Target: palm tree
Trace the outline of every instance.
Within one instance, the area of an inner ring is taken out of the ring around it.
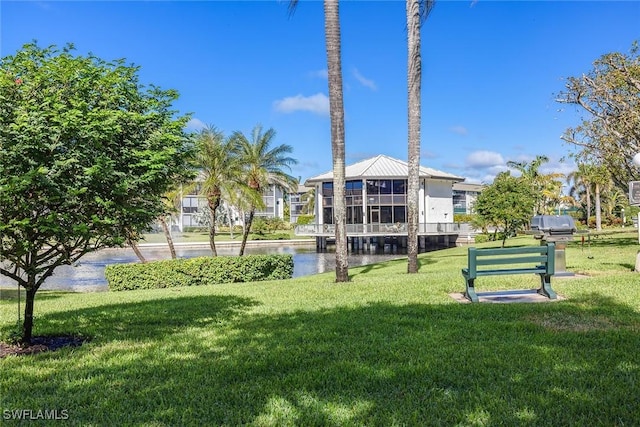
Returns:
[[[548,162],[549,158],[543,155],[539,155],[529,163],[525,162],[520,162],[508,161],[506,166],[518,170],[525,182],[529,184],[532,196],[535,202],[534,204],[533,215],[544,213],[546,209],[545,192],[553,193],[557,184],[553,183],[557,179],[565,176],[559,173],[543,174],[539,172],[541,165]]]
[[[162,228],[165,235],[172,259],[176,259],[177,257],[173,240],[169,226],[166,220],[166,216],[170,217],[174,213],[181,214],[180,210],[182,197],[183,194],[192,191],[195,186],[195,182],[190,182],[192,183],[177,184],[164,194],[163,201],[164,199],[165,209],[166,213],[158,217],[158,221]]]
[[[620,208],[625,208],[628,203],[627,195],[623,193],[620,189],[614,188],[609,188],[606,196],[603,202],[605,213],[610,217],[614,215],[614,211]],[[613,181],[610,182],[613,184]]]
[[[331,131],[331,139],[333,170],[333,212],[335,227],[336,265],[336,282],[349,282],[348,269],[348,251],[346,229],[345,165],[345,135],[343,93],[341,58],[341,42],[338,0],[324,0],[325,32],[325,40],[327,56]],[[289,12],[293,13],[299,0],[289,0]]]
[[[246,184],[256,195],[261,196],[262,192],[270,185],[287,190],[294,191],[297,187],[297,179],[283,171],[298,163],[297,160],[288,156],[293,150],[290,145],[282,144],[272,148],[271,145],[276,135],[275,129],[269,128],[264,134],[261,125],[256,125],[252,131],[251,142],[242,133],[237,131],[233,133],[230,139],[237,148],[240,161],[243,166],[243,172]],[[243,255],[255,213],[258,204],[262,202],[261,198],[255,201],[249,200],[249,213],[240,249],[239,256]]]
[[[210,213],[209,230],[209,241],[213,256],[217,256],[215,241],[216,213],[224,198],[246,185],[242,177],[242,168],[239,160],[237,147],[232,139],[224,137],[223,133],[213,126],[207,126],[197,135],[196,144],[195,166],[200,170],[202,179],[201,194],[205,196]]]
[[[326,50],[327,54],[331,131],[331,139],[333,166],[333,210],[335,226],[336,256],[336,282],[349,282],[348,269],[348,253],[346,229],[345,164],[345,138],[343,92],[341,60],[341,39],[338,0],[324,0]]]
[[[595,196],[596,230],[598,231],[602,230],[602,220],[601,197],[601,190],[608,187],[611,183],[612,179],[610,174],[608,170],[605,166],[601,165],[597,165],[592,168],[592,173],[591,178],[595,188]]]
[[[315,188],[311,188],[301,196],[301,201],[305,202],[302,208],[304,213],[307,215],[309,215],[315,212],[316,195],[315,192],[316,192]]]
[[[408,184],[407,188],[408,222],[408,273],[417,273],[418,269],[417,257],[418,253],[419,192],[421,109],[421,76],[422,72],[421,53],[421,38],[420,29],[422,24],[434,6],[434,0],[406,0],[406,6],[408,37]]]
[[[567,184],[574,183],[570,188],[569,194],[573,196],[577,201],[583,198],[582,195],[584,195],[584,198],[586,209],[585,221],[588,227],[591,210],[591,184],[589,170],[589,166],[583,163],[578,163],[578,169],[568,174],[566,179]]]
[[[178,210],[182,194],[179,187],[172,189],[165,194],[163,199],[165,204],[166,214],[163,214],[158,217],[158,221],[161,225],[167,241],[172,259],[176,259],[177,257],[173,240],[169,226],[166,220],[166,215],[170,215]]]

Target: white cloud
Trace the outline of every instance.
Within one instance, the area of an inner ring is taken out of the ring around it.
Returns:
[[[306,97],[300,94],[292,97],[288,97],[274,101],[273,105],[276,111],[287,113],[292,113],[298,111],[308,111],[316,114],[325,115],[329,115],[329,98],[325,95],[321,93],[320,93]]]
[[[355,68],[352,71],[353,76],[357,79],[360,84],[371,89],[372,90],[377,90],[377,86],[375,82],[372,80],[365,77]]]
[[[206,127],[206,124],[200,120],[196,118],[191,118],[188,123],[187,121],[186,128],[187,130],[196,131],[202,130],[202,129]]]
[[[466,159],[465,162],[468,167],[475,168],[485,168],[499,166],[504,166],[505,162],[501,154],[495,152],[487,151],[477,151],[469,154]]]
[[[466,136],[468,133],[468,131],[466,127],[460,125],[456,125],[449,128],[450,131],[454,133],[459,135]]]

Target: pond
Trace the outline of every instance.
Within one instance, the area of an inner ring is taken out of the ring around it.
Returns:
[[[131,248],[115,248],[103,250],[85,255],[79,262],[72,266],[62,266],[56,269],[55,273],[45,281],[41,289],[86,292],[104,291],[108,290],[104,272],[105,267],[110,264],[139,262]],[[247,247],[245,253],[250,254],[292,254],[294,262],[294,277],[309,275],[335,270],[335,253],[329,252],[316,252],[315,245],[303,246],[283,243],[272,246]],[[382,253],[355,253],[349,255],[348,262],[350,267],[370,264],[402,257],[399,253],[393,254],[388,250]],[[202,256],[211,256],[211,251],[207,245],[195,247],[176,247],[177,257],[188,258]],[[143,254],[149,261],[170,258],[169,250],[165,247],[141,247]],[[231,247],[217,247],[218,255],[237,255],[238,250],[237,246]],[[5,287],[17,286],[12,280],[0,275],[0,287]]]

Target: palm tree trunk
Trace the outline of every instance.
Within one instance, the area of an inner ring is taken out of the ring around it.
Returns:
[[[167,223],[164,216],[160,216],[159,219],[162,228],[165,235],[172,259],[176,259],[177,257],[175,249],[173,240]]]
[[[597,181],[595,184],[595,205],[596,225],[596,229],[597,231],[601,231],[602,227],[601,222],[601,210],[600,189],[600,185]]]
[[[227,202],[227,211],[229,222],[230,239],[233,240],[234,238],[233,231],[234,223],[233,225],[232,213],[233,215],[231,207]]]
[[[245,227],[243,231],[243,235],[240,249],[239,254],[239,256],[243,256],[248,238],[249,233],[251,229],[252,222],[254,218],[255,212],[255,208],[252,207],[250,210],[248,219]]]
[[[590,185],[588,182],[585,186],[586,190],[586,204],[587,208],[586,223],[588,229],[589,227],[589,222],[591,211],[591,202],[590,189]]]
[[[132,239],[128,239],[128,243],[142,264],[147,262],[145,258],[139,248],[137,244],[137,242]]]
[[[407,0],[406,5],[408,36],[408,185],[407,189],[408,241],[408,273],[418,273],[418,238],[419,182],[420,139],[421,125],[421,48],[420,27],[421,23],[420,0]]]
[[[217,256],[217,251],[215,243],[216,225],[216,211],[220,204],[220,200],[219,196],[215,195],[209,195],[207,198],[208,205],[211,215],[209,227],[209,239],[210,247],[212,251],[212,256],[215,257]]]
[[[348,270],[348,252],[346,230],[345,166],[345,139],[343,93],[341,62],[341,43],[338,0],[324,0],[325,32],[328,72],[328,79],[330,106],[331,136],[334,181],[333,196],[333,202],[335,229],[336,251],[336,282],[345,282],[349,281]]]

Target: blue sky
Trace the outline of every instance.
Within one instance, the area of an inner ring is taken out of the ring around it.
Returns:
[[[141,81],[179,90],[181,96],[175,106],[180,112],[193,114],[192,129],[209,123],[228,133],[238,130],[248,135],[256,123],[277,130],[276,143],[290,144],[299,163],[290,173],[303,179],[331,170],[331,156],[322,1],[300,1],[294,16],[288,16],[288,1],[194,1],[79,2],[67,1],[1,1],[0,6],[0,55],[9,55],[34,38],[42,46],[72,42],[80,53],[92,52],[104,59],[124,58],[141,67]],[[579,114],[571,107],[554,102],[567,77],[588,72],[596,58],[613,50],[628,53],[633,40],[640,40],[640,1],[605,2],[587,1],[439,1],[423,28],[423,96],[421,164],[468,178],[467,182],[489,182],[508,160],[527,161],[542,153],[552,159],[542,170],[568,173],[574,165],[559,162],[572,149],[559,139],[565,128],[578,124]],[[341,12],[347,164],[382,153],[407,160],[406,77],[406,21],[404,1],[342,1]]]

